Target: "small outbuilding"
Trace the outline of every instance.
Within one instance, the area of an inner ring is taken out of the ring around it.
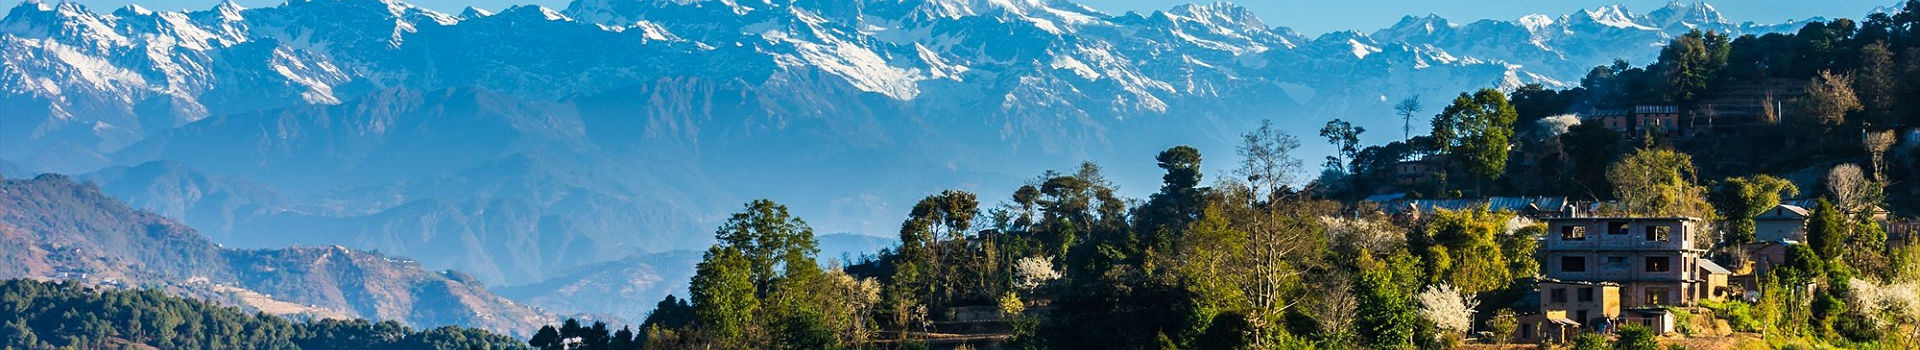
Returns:
[[[1622,316],[1624,325],[1636,325],[1649,328],[1655,335],[1666,335],[1676,331],[1676,315],[1664,308],[1638,308],[1626,310]]]

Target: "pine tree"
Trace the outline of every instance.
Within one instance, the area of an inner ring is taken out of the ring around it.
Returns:
[[[1848,219],[1831,201],[1821,198],[1811,213],[1807,226],[1807,236],[1808,242],[1816,253],[1824,259],[1833,259],[1838,257],[1843,253],[1848,237]]]

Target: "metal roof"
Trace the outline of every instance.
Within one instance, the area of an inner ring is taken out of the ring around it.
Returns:
[[[1733,273],[1729,270],[1708,259],[1699,259],[1699,266],[1704,269],[1713,274],[1731,274]]]
[[[1637,221],[1666,221],[1671,220],[1694,221],[1701,221],[1700,218],[1681,216],[1660,216],[1638,217],[1589,216],[1588,216],[1586,217],[1574,217],[1548,218],[1549,221],[1601,221],[1614,220]]]
[[[1385,206],[1388,211],[1396,213],[1401,213],[1413,211],[1424,212],[1430,212],[1439,209],[1456,210],[1469,210],[1486,207],[1490,210],[1499,211],[1525,212],[1530,210],[1556,212],[1567,210],[1570,202],[1564,197],[1549,197],[1545,196],[1527,197],[1497,197],[1466,199],[1402,199],[1374,200],[1378,197],[1384,199],[1384,195],[1369,197],[1369,201],[1390,202],[1392,205]]]
[[[1669,314],[1669,310],[1662,308],[1635,308],[1625,310],[1625,311],[1645,316],[1664,316]]]
[[[1809,217],[1809,210],[1803,207],[1790,204],[1783,203],[1754,218],[1764,220],[1771,219],[1803,219]]]

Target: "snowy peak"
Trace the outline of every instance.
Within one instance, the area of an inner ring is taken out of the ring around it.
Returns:
[[[1385,37],[1398,38],[1405,38],[1434,35],[1451,30],[1453,26],[1447,19],[1435,14],[1429,14],[1425,16],[1405,16],[1394,25],[1375,34]]]
[[[471,6],[467,6],[456,16],[462,20],[467,20],[480,18],[490,16],[494,14],[493,12]]]
[[[574,0],[564,11],[538,6],[516,6],[495,13],[472,7],[450,16],[394,0],[292,0],[277,6],[249,10],[229,0],[202,11],[183,13],[129,7],[98,15],[75,3],[26,0],[0,21],[0,41],[7,65],[23,73],[0,78],[0,89],[35,96],[60,96],[40,119],[52,128],[130,129],[112,141],[86,141],[106,152],[179,123],[217,115],[285,106],[287,102],[334,104],[386,88],[436,89],[471,86],[544,100],[690,76],[753,84],[788,84],[772,95],[843,89],[932,110],[960,105],[998,106],[1003,129],[1049,125],[1062,116],[1130,118],[1188,104],[1206,106],[1224,98],[1324,104],[1342,94],[1308,87],[1334,80],[1377,79],[1351,85],[1367,94],[1424,79],[1445,80],[1445,90],[1514,82],[1515,78],[1548,83],[1575,80],[1589,68],[1621,57],[1644,63],[1675,34],[1658,20],[1691,24],[1725,20],[1705,3],[1668,5],[1656,16],[1639,16],[1616,4],[1556,17],[1534,14],[1515,21],[1455,21],[1435,15],[1409,16],[1380,32],[1335,32],[1314,39],[1266,23],[1243,7],[1222,2],[1182,5],[1151,13],[1114,16],[1064,0]],[[955,102],[924,96],[966,96],[973,101]],[[1285,87],[1287,97],[1271,97],[1275,85]],[[153,116],[146,109],[164,109],[171,115]],[[1781,26],[1746,33],[1791,30]],[[1355,72],[1340,78],[1328,72]]]
[[[42,2],[27,2],[13,8],[5,18],[0,18],[0,34],[8,34],[33,38],[56,38],[95,49],[128,44],[128,39],[114,30],[115,22],[113,16],[103,16],[95,14],[78,2],[62,1],[56,4],[49,4]]]
[[[1558,23],[1558,22],[1551,17],[1540,14],[1532,14],[1521,17],[1518,21],[1522,26],[1526,28],[1531,32],[1539,32]]]
[[[16,9],[31,7],[39,11],[51,11],[53,8],[53,4],[49,4],[42,0],[26,0],[16,7]]]
[[[1189,19],[1203,23],[1221,26],[1228,26],[1244,30],[1267,30],[1268,26],[1245,8],[1231,3],[1220,2],[1205,4],[1187,4],[1179,5],[1165,12],[1166,15]]]
[[[1624,5],[1614,4],[1581,11],[1573,16],[1573,20],[1578,22],[1595,24],[1608,27],[1626,29],[1654,29],[1642,23],[1642,17],[1628,10]]]
[[[224,0],[212,7],[212,11],[225,15],[229,15],[229,18],[234,19],[239,19],[240,12],[246,9],[245,7],[231,0]]]
[[[538,5],[517,5],[502,11],[498,15],[510,18],[550,21],[573,21],[573,19],[563,14],[559,11]],[[477,18],[493,15],[484,11],[469,7],[458,17],[463,18]]]
[[[988,15],[1003,12],[1019,15],[1033,15],[1043,13],[1053,9],[1041,0],[924,0],[920,8],[926,13],[946,18],[959,18]]]
[[[1672,1],[1664,7],[1649,14],[1646,19],[1654,26],[1662,29],[1673,30],[1683,27],[1690,29],[1704,27],[1708,29],[1720,30],[1732,24],[1716,9],[1712,5],[1698,1],[1689,4],[1676,1]]]
[[[155,12],[136,4],[130,4],[115,10],[113,14],[120,17],[145,16],[153,15]]]

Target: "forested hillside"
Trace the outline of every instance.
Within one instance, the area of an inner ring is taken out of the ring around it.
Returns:
[[[0,260],[0,278],[29,278],[74,280],[97,285],[162,289],[171,293],[224,301],[253,310],[318,318],[358,317],[397,321],[414,325],[463,325],[513,333],[550,320],[548,314],[495,295],[470,276],[454,271],[427,271],[411,260],[337,246],[242,250],[227,249],[214,244],[198,232],[153,213],[138,210],[102,194],[97,186],[50,174],[30,179],[0,179]]]
[[[0,281],[0,348],[25,350],[34,349],[404,349],[412,350],[519,349],[526,348],[514,338],[476,329],[451,326],[415,329],[390,321],[374,323],[364,320],[319,320],[302,322],[260,313],[247,313],[240,309],[199,300],[174,296],[158,290],[120,290],[91,288],[72,282],[50,282],[16,279]]]
[[[1611,164],[1642,148],[1666,148],[1689,154],[1698,162],[1686,172],[1710,189],[1721,179],[1767,173],[1792,181],[1811,196],[1836,194],[1821,185],[1829,167],[1854,163],[1868,180],[1881,185],[1885,199],[1908,211],[1920,206],[1920,154],[1912,144],[1920,118],[1920,76],[1920,35],[1913,29],[1920,20],[1911,1],[1903,12],[1874,13],[1862,21],[1846,19],[1809,23],[1796,32],[1732,37],[1723,33],[1696,31],[1680,36],[1661,50],[1658,60],[1640,65],[1623,61],[1593,68],[1576,87],[1558,89],[1532,84],[1504,94],[1497,102],[1482,93],[1445,101],[1430,114],[1404,113],[1408,123],[1435,132],[1381,145],[1362,145],[1349,136],[1368,132],[1335,120],[1320,132],[1337,149],[1315,187],[1335,198],[1352,199],[1389,192],[1428,198],[1501,195],[1553,195],[1592,200],[1621,198],[1606,176]],[[1416,183],[1397,183],[1395,164],[1433,156],[1438,176],[1416,178]],[[1638,108],[1663,109],[1670,118],[1641,120],[1627,119]],[[1610,123],[1605,116],[1622,117]]]

